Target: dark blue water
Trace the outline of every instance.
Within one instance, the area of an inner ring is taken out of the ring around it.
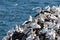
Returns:
[[[42,8],[48,5],[51,6],[56,5],[60,5],[60,0],[0,0],[0,40],[2,40],[3,36],[5,36],[7,31],[11,29],[13,27],[14,29],[16,24],[21,25],[27,18],[28,20],[29,15],[32,15],[34,18],[35,13],[36,14],[33,10],[32,12],[32,8],[37,7],[42,7]]]

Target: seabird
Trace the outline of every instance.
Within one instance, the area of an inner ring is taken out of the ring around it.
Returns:
[[[53,28],[53,29],[58,30],[60,28],[60,24],[56,24]]]
[[[45,14],[41,14],[38,16],[34,18],[38,19],[40,22],[44,22],[44,18],[45,20],[47,18]]]
[[[34,10],[38,13],[40,13],[42,9],[40,7],[36,7],[36,8],[31,9]]]
[[[23,32],[23,30],[20,26],[19,24],[19,32]]]
[[[28,24],[28,23],[32,22],[32,16],[30,16],[28,20],[25,21],[22,25]]]
[[[35,18],[32,22],[35,23],[39,22],[37,21],[39,20]]]
[[[36,23],[31,23],[30,25],[33,29],[36,28],[41,28],[41,26]]]
[[[5,36],[2,40],[9,40],[9,36]]]
[[[48,29],[47,33],[46,34],[46,38],[49,38],[51,40],[51,39],[55,39],[56,35],[55,30],[51,29]]]
[[[34,33],[32,27],[31,30],[30,35],[25,39],[28,40],[33,40],[34,39],[36,35],[35,32]]]
[[[45,7],[45,11],[48,12],[50,12],[50,8],[51,10],[50,6],[46,6],[48,7]]]
[[[16,29],[15,29],[18,33],[19,31],[19,27],[20,26],[16,25]]]
[[[50,19],[59,19],[56,17],[52,14],[47,17]]]
[[[13,28],[7,32],[7,36],[12,37],[12,36],[15,31]]]
[[[47,27],[43,27],[43,29],[39,32],[43,34],[47,32],[48,28]]]
[[[32,21],[33,20],[31,14],[28,20],[28,21]]]
[[[7,32],[7,36],[6,37],[8,36],[8,40],[12,40],[12,35],[13,35],[15,31],[13,27],[12,29]]]
[[[45,24],[48,28],[52,28],[57,24],[50,22],[45,22]]]
[[[54,13],[58,11],[56,6],[53,6],[51,9],[52,13]]]
[[[32,39],[31,35],[27,37],[26,40],[33,40],[33,37]]]

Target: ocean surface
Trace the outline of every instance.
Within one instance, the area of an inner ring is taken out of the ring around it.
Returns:
[[[28,19],[30,15],[32,15],[34,19],[34,15],[36,15],[36,12],[32,10],[33,8],[37,7],[41,7],[42,8],[49,5],[50,7],[54,5],[57,6],[59,6],[60,4],[60,0],[0,0],[0,40],[2,40],[2,38],[6,35],[7,31],[8,31],[12,28],[16,28],[15,27],[16,24],[21,25],[24,21]]]

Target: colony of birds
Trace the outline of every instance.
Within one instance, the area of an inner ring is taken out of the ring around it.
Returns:
[[[13,28],[7,32],[7,35],[1,40],[60,40],[60,7],[56,6],[50,7],[48,6],[44,8],[39,8],[35,11],[37,11],[37,13],[33,19],[32,20],[32,16],[28,17],[30,18],[24,22],[21,27],[17,25],[16,24],[16,29],[13,29]],[[34,9],[33,8],[33,10],[34,10]]]

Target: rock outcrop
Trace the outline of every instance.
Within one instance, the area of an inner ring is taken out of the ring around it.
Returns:
[[[43,8],[39,9],[36,10],[38,10],[36,15],[35,16],[33,20],[31,15],[29,18],[29,19],[24,22],[21,27],[20,27],[16,25],[16,29],[14,30],[12,30],[9,32],[7,34],[3,39],[4,40],[60,40],[60,7],[55,6],[51,7],[48,6],[44,8],[42,9]]]

